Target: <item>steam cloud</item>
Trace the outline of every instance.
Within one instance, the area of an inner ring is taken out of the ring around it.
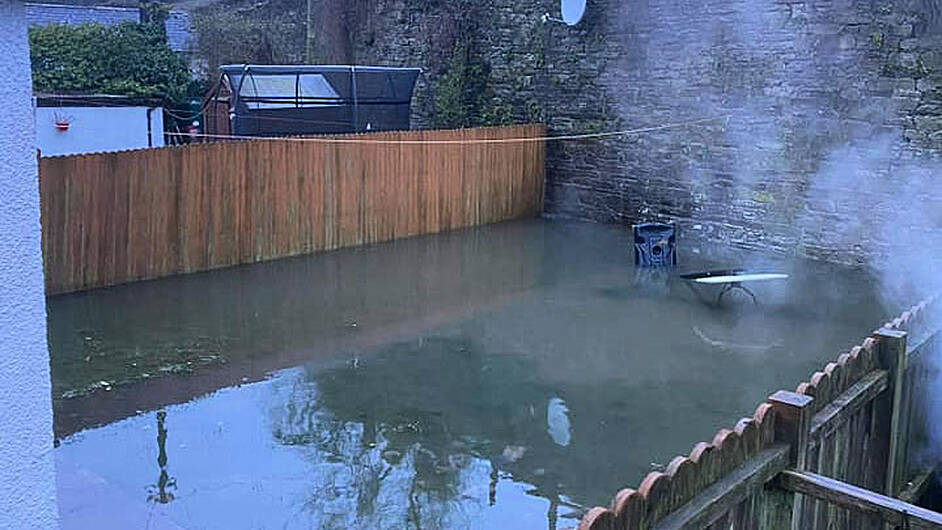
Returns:
[[[919,62],[920,51],[942,49],[942,3],[935,0],[907,0],[886,8],[875,3],[846,0],[820,5],[743,0],[621,2],[612,14],[621,35],[622,54],[617,72],[603,74],[607,86],[621,87],[609,92],[621,118],[632,124],[713,116],[730,116],[722,129],[683,130],[637,140],[637,145],[615,148],[644,151],[649,168],[629,154],[625,168],[630,173],[651,174],[650,166],[670,175],[672,187],[683,186],[689,194],[688,205],[663,205],[655,198],[639,207],[641,215],[678,219],[688,232],[699,228],[707,238],[784,254],[796,254],[869,268],[878,279],[885,306],[902,309],[942,290],[942,160],[939,156],[942,133],[912,143],[919,108],[930,105],[942,114],[942,97],[916,90],[919,78],[934,75]],[[942,377],[937,376],[929,393],[929,418],[942,418]],[[930,457],[942,457],[942,423],[932,422]],[[936,375],[942,371],[942,350],[931,353]],[[637,192],[647,196],[650,177]],[[942,315],[935,315],[936,328],[942,326]]]

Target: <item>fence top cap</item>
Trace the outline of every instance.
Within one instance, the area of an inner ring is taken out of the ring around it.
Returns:
[[[808,405],[813,401],[812,397],[785,390],[781,390],[770,396],[769,401],[786,404],[798,407],[804,407]]]
[[[892,329],[883,327],[874,332],[874,335],[879,336],[885,336],[893,338],[903,338],[907,336],[906,332],[902,330]]]

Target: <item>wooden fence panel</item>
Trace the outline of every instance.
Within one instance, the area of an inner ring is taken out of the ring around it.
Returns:
[[[933,361],[932,356],[939,346],[937,335],[910,352],[906,375],[907,385],[907,394],[905,398],[909,403],[908,417],[906,421],[908,428],[907,444],[903,451],[906,456],[904,468],[908,477],[912,477],[924,471],[926,467],[931,465],[931,459],[927,460],[929,453],[929,425],[931,410],[931,394],[934,382],[938,380],[938,368]]]
[[[889,416],[889,409],[879,405],[887,399],[888,380],[886,371],[878,369],[876,356],[877,344],[876,339],[868,338],[859,346],[839,356],[838,361],[827,365],[823,371],[815,373],[810,380],[799,385],[797,393],[814,397],[813,406],[815,413],[804,470],[877,491],[883,491],[888,448],[883,437],[874,435],[881,427],[876,423]],[[799,517],[801,528],[869,528],[870,517],[853,514],[823,501],[807,500]]]
[[[544,168],[544,125],[526,125],[500,128],[382,133],[332,138],[304,138],[211,143],[114,153],[40,158],[40,176],[44,262],[48,295],[176,274],[194,272],[513,219],[536,216],[542,212]]]
[[[886,325],[907,331],[909,336],[905,373],[905,385],[903,399],[905,406],[901,429],[905,434],[900,452],[900,498],[907,502],[916,502],[927,488],[937,458],[929,446],[929,431],[932,411],[932,392],[939,377],[938,353],[940,334],[931,334],[933,318],[939,314],[938,300],[928,300]]]
[[[758,408],[753,418],[741,420],[734,431],[721,430],[710,443],[699,443],[689,457],[678,457],[664,473],[649,473],[637,490],[625,489],[617,494],[609,508],[592,508],[581,521],[580,530],[724,528],[733,530],[759,528],[824,530],[835,528],[884,529],[885,520],[877,514],[859,511],[851,512],[830,502],[786,495],[773,478],[787,466],[881,493],[889,489],[892,496],[919,470],[912,462],[919,450],[915,445],[920,430],[927,427],[926,403],[912,396],[921,393],[932,374],[926,354],[940,338],[928,315],[935,310],[926,301],[903,314],[857,346],[799,385],[795,393],[779,392]],[[908,332],[929,338],[916,350],[904,351]],[[771,434],[758,436],[758,453],[752,444],[741,441],[754,439],[746,430],[754,428]],[[791,455],[788,462],[775,458],[774,451],[783,445]],[[794,437],[782,436],[780,426],[794,425]],[[805,429],[797,417],[811,417]]]
[[[653,472],[644,479],[637,490],[625,489],[617,493],[610,508],[595,508],[586,515],[580,526],[580,530],[649,529],[654,528],[663,529],[686,528],[695,521],[705,522],[704,527],[746,530],[755,527],[760,514],[754,514],[751,507],[765,503],[762,484],[785,467],[788,447],[776,446],[776,427],[772,404],[764,403],[758,407],[752,417],[741,419],[732,430],[724,429],[718,431],[711,442],[702,442],[696,445],[688,456],[677,456],[668,466],[665,472]],[[738,488],[738,484],[722,485],[723,479],[734,474],[739,475],[744,483],[750,483],[749,487]],[[697,497],[708,497],[695,511],[686,506]],[[752,461],[760,462],[749,467]]]

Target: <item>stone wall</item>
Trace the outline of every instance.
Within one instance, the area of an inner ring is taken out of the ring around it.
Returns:
[[[548,150],[547,215],[626,224],[643,219],[672,219],[684,229],[723,243],[856,263],[893,249],[886,239],[901,210],[910,208],[915,181],[921,188],[935,167],[928,161],[942,144],[942,35],[938,3],[931,0],[871,1],[621,0],[590,0],[586,17],[576,28],[541,20],[542,13],[559,14],[555,0],[454,0],[358,0],[356,16],[348,20],[351,63],[422,66],[426,71],[417,87],[414,121],[417,126],[434,124],[436,84],[460,35],[467,34],[490,66],[489,89],[516,121],[544,120],[554,135],[676,124],[708,117],[716,121],[600,140],[552,142]]]
[[[275,0],[259,2],[244,0],[234,0],[230,2],[209,2],[193,9],[190,20],[193,32],[191,42],[191,68],[210,85],[219,80],[219,66],[227,64],[298,64],[306,62],[306,44],[305,40],[307,7],[300,0]]]

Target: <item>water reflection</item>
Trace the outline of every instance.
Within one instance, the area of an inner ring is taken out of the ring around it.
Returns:
[[[503,303],[561,272],[544,263],[544,237],[560,238],[538,221],[485,227],[279,261],[141,283],[48,299],[48,318],[56,433],[60,436],[134,414],[135,410],[152,410],[242,382],[262,380],[272,371],[300,365],[313,360],[338,360],[348,352],[416,336],[420,332],[463,317],[472,312]],[[553,272],[544,279],[544,268]]]
[[[562,399],[558,397],[554,397],[549,400],[547,408],[547,429],[550,436],[556,444],[564,447],[569,445],[571,437],[570,428],[570,424],[568,416],[568,409]]]
[[[638,293],[650,296],[667,296],[670,291],[670,278],[675,273],[672,269],[664,267],[650,267],[648,268],[637,268],[632,271],[633,283],[633,290]]]
[[[157,421],[157,431],[158,453],[157,461],[160,472],[157,483],[148,488],[148,494],[147,498],[148,502],[154,502],[162,504],[166,504],[170,502],[175,498],[173,491],[177,488],[176,479],[169,476],[167,467],[168,463],[166,448],[167,434],[167,430],[165,426],[166,415],[166,411],[158,411],[156,415]]]
[[[868,331],[888,313],[874,303],[865,277],[793,270],[789,284],[756,290],[762,303],[701,304],[687,288],[669,277],[634,278],[625,254],[627,235],[612,227],[531,223],[480,231],[145,284],[62,299],[50,306],[50,336],[57,388],[68,386],[62,379],[101,381],[100,363],[116,363],[112,371],[134,374],[149,353],[172,352],[188,359],[209,349],[226,361],[57,402],[56,431],[64,438],[56,458],[78,469],[63,499],[101,514],[104,523],[129,510],[127,528],[144,527],[159,512],[170,528],[567,528],[585,507],[609,502],[612,491],[638,482],[647,471],[751,411],[770,391],[790,387]],[[67,512],[62,527],[90,527]]]
[[[328,513],[335,517],[319,522],[326,527],[468,528],[483,509],[501,502],[497,491],[501,476],[534,485],[530,494],[548,499],[547,525],[555,529],[562,496],[559,469],[548,468],[541,456],[568,444],[568,427],[558,423],[565,407],[559,397],[550,399],[553,416],[542,414],[551,391],[532,379],[533,362],[510,356],[488,357],[474,341],[437,337],[392,346],[355,365],[324,371],[309,366],[282,405],[272,410],[272,437],[285,446],[308,446],[335,465],[323,468],[306,508],[312,516]],[[487,496],[475,495],[474,491],[487,491]]]

